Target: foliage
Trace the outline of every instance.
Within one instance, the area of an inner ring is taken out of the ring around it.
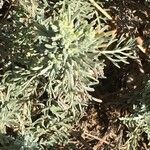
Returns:
[[[129,128],[128,139],[126,143],[125,143],[127,146],[129,150],[131,149],[135,150],[138,149],[139,145],[139,141],[141,140],[142,136],[143,135],[147,136],[148,140],[150,140],[150,81],[148,81],[147,85],[146,85],[144,90],[140,93],[138,93],[138,104],[134,105],[134,112],[130,117],[126,117],[122,118],[121,119],[125,125]]]
[[[88,101],[95,99],[87,92],[95,90],[91,86],[98,83],[98,78],[103,78],[104,76],[103,70],[105,65],[105,59],[108,59],[118,67],[121,62],[128,63],[128,58],[134,58],[134,51],[130,49],[133,43],[132,39],[127,41],[122,35],[118,40],[105,24],[106,17],[102,16],[101,14],[90,1],[81,0],[79,1],[66,0],[55,3],[50,3],[45,0],[39,2],[34,0],[28,1],[22,1],[13,11],[10,19],[1,23],[1,31],[0,38],[2,47],[0,52],[2,68],[2,76],[0,88],[0,130],[1,134],[0,143],[5,149],[45,149],[54,147],[54,145],[67,142],[69,131],[74,123],[81,117]],[[14,136],[10,136],[9,129],[13,130]]]

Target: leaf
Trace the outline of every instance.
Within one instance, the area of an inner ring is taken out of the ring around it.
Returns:
[[[37,75],[41,76],[48,72],[52,67],[53,66],[47,66],[45,69],[41,70],[41,72]]]
[[[31,70],[36,71],[37,71],[43,68],[43,66],[36,66],[38,67],[31,68]]]

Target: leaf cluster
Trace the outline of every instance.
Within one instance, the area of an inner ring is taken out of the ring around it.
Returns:
[[[147,139],[150,140],[150,82],[148,81],[145,87],[141,93],[138,93],[138,104],[135,104],[133,107],[134,112],[133,113],[130,117],[126,117],[122,118],[121,119],[126,126],[127,126],[129,130],[128,135],[128,139],[125,144],[127,147],[127,149],[136,149],[134,150],[138,149],[139,145],[139,141],[143,140],[142,139],[142,135],[146,135]]]

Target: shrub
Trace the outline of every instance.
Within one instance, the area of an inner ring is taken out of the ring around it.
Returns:
[[[96,100],[87,92],[95,90],[91,86],[98,83],[98,78],[103,78],[104,76],[103,69],[105,65],[105,59],[109,59],[115,65],[119,67],[119,63],[128,63],[127,58],[134,58],[133,50],[130,48],[133,44],[133,40],[131,39],[127,41],[122,35],[118,40],[109,29],[105,23],[105,17],[95,7],[90,1],[80,0],[82,1],[73,1],[66,0],[53,3],[44,0],[39,2],[33,1],[20,1],[20,4],[12,11],[11,18],[1,25],[1,39],[3,42],[3,49],[1,49],[1,56],[3,60],[1,87],[0,99],[1,103],[0,108],[0,130],[2,135],[0,142],[4,149],[41,149],[52,148],[57,144],[64,143],[68,141],[69,130],[72,126],[82,115],[89,100]],[[14,136],[10,135],[10,129],[14,134]]]

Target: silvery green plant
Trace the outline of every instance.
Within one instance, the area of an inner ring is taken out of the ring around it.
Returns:
[[[104,77],[103,71],[105,64],[105,59],[109,59],[115,65],[119,67],[119,63],[128,63],[127,58],[134,58],[133,53],[134,51],[129,48],[133,45],[133,40],[126,40],[123,36],[118,40],[104,23],[105,18],[101,19],[100,13],[95,8],[90,1],[73,1],[65,0],[58,3],[49,3],[45,0],[39,2],[34,0],[30,1],[26,1],[21,1],[19,8],[15,10],[12,16],[14,18],[10,27],[6,25],[8,29],[12,29],[10,41],[9,51],[6,62],[1,87],[1,102],[0,111],[1,115],[0,119],[1,125],[1,134],[6,134],[8,127],[13,129],[17,136],[12,138],[10,143],[12,143],[20,149],[43,149],[52,147],[56,144],[68,142],[69,129],[71,129],[72,125],[82,116],[89,100],[97,100],[88,93],[94,90],[91,86],[98,84],[98,79]],[[46,10],[52,8],[53,4],[53,10],[52,14],[45,15]],[[6,40],[6,33],[3,34]],[[5,147],[5,143],[0,142]]]
[[[138,103],[134,105],[133,106],[133,114],[128,117],[121,118],[121,119],[126,126],[127,126],[129,130],[128,135],[128,139],[125,143],[125,145],[127,148],[127,150],[134,149],[132,150],[137,150],[139,146],[140,148],[139,141],[141,140],[142,136],[142,134],[146,134],[148,140],[150,140],[150,81],[148,81],[145,87],[142,91],[138,93]]]

